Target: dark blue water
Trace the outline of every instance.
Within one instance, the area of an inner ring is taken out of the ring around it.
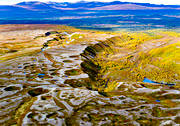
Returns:
[[[153,83],[157,84],[158,83],[147,78],[144,78],[143,82],[146,83]]]
[[[144,78],[143,82],[146,83],[161,84],[162,84],[170,86],[174,86],[176,84],[166,83],[162,83],[153,81],[147,78]]]

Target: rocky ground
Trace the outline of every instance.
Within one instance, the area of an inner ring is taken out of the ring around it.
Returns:
[[[117,89],[119,90],[112,91],[109,95],[90,89],[91,81],[88,74],[83,72],[80,65],[82,62],[80,54],[84,51],[87,46],[97,43],[96,39],[101,40],[114,36],[103,33],[94,33],[86,31],[82,34],[87,35],[87,39],[91,36],[92,40],[84,39],[81,42],[77,43],[60,46],[52,46],[49,48],[41,51],[42,45],[38,47],[38,51],[24,55],[21,53],[17,56],[2,60],[0,64],[0,125],[5,126],[20,126],[18,125],[27,126],[52,126],[59,126],[63,125],[72,126],[104,126],[108,125],[117,126],[160,126],[180,126],[179,89],[166,85],[131,82],[119,82]],[[33,38],[48,32],[40,27],[38,33],[34,37],[32,31],[27,33]],[[54,36],[43,37],[38,38],[38,40],[43,40],[38,43],[46,43],[49,37],[51,40]],[[4,40],[7,31],[6,31],[0,33]],[[19,34],[21,35],[27,32],[21,31],[17,31],[19,32],[14,34]],[[15,33],[12,30],[7,33],[10,34]],[[149,99],[145,98],[147,97],[152,97]],[[2,55],[1,58],[6,56]]]

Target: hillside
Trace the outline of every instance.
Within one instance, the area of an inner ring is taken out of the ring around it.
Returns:
[[[170,84],[179,83],[180,78],[179,63],[179,50],[180,34],[175,32],[167,31],[146,31],[148,32],[128,33],[123,33],[119,36],[113,37],[105,41],[101,41],[95,45],[87,47],[83,53],[81,54],[84,58],[84,62],[82,64],[84,71],[88,73],[92,80],[100,81],[101,84],[96,83],[98,86],[93,87],[101,90],[101,86],[105,88],[106,91],[108,91],[112,89],[111,83],[122,82],[143,82],[144,78],[148,78],[154,82],[161,83],[168,83]],[[90,61],[93,64],[89,64]],[[91,67],[95,65],[97,67]]]

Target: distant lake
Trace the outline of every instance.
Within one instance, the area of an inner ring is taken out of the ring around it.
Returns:
[[[0,24],[59,24],[73,26],[78,28],[104,30],[111,31],[123,29],[132,30],[136,31],[137,30],[159,29],[160,28],[173,29],[180,28],[180,12],[177,10],[117,10],[119,11],[111,10],[105,11],[97,10],[99,11],[93,10],[78,10],[74,11],[70,10],[58,10],[56,11],[52,11],[48,12],[42,11],[30,11],[24,12],[18,13],[20,12],[5,13],[7,12],[0,13]]]

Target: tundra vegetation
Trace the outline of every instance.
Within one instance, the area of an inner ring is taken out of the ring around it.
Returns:
[[[95,85],[91,85],[96,89],[108,92],[114,90],[118,84],[118,82],[142,82],[144,78],[148,78],[154,81],[161,83],[179,83],[180,77],[180,69],[179,60],[180,48],[179,50],[180,44],[180,34],[172,31],[160,31],[150,30],[152,31],[136,32],[124,32],[119,35],[115,36],[104,41],[100,41],[96,44],[92,46],[87,47],[81,55],[84,57],[84,61],[81,65],[85,72],[89,74],[92,79],[96,82]]]
[[[180,33],[172,31],[162,30],[156,30],[132,32],[108,32],[102,31],[82,30],[71,27],[65,26],[54,27],[50,26],[43,28],[36,25],[31,25],[31,30],[24,29],[18,30],[11,26],[9,26],[10,31],[0,32],[0,42],[1,47],[0,64],[0,104],[0,125],[12,125],[16,126],[25,125],[65,125],[70,126],[75,125],[108,125],[112,126],[125,125],[148,125],[153,126],[166,125],[174,125],[179,124],[179,99],[180,61],[179,57],[180,53]],[[149,79],[158,83],[145,83],[143,79]]]

